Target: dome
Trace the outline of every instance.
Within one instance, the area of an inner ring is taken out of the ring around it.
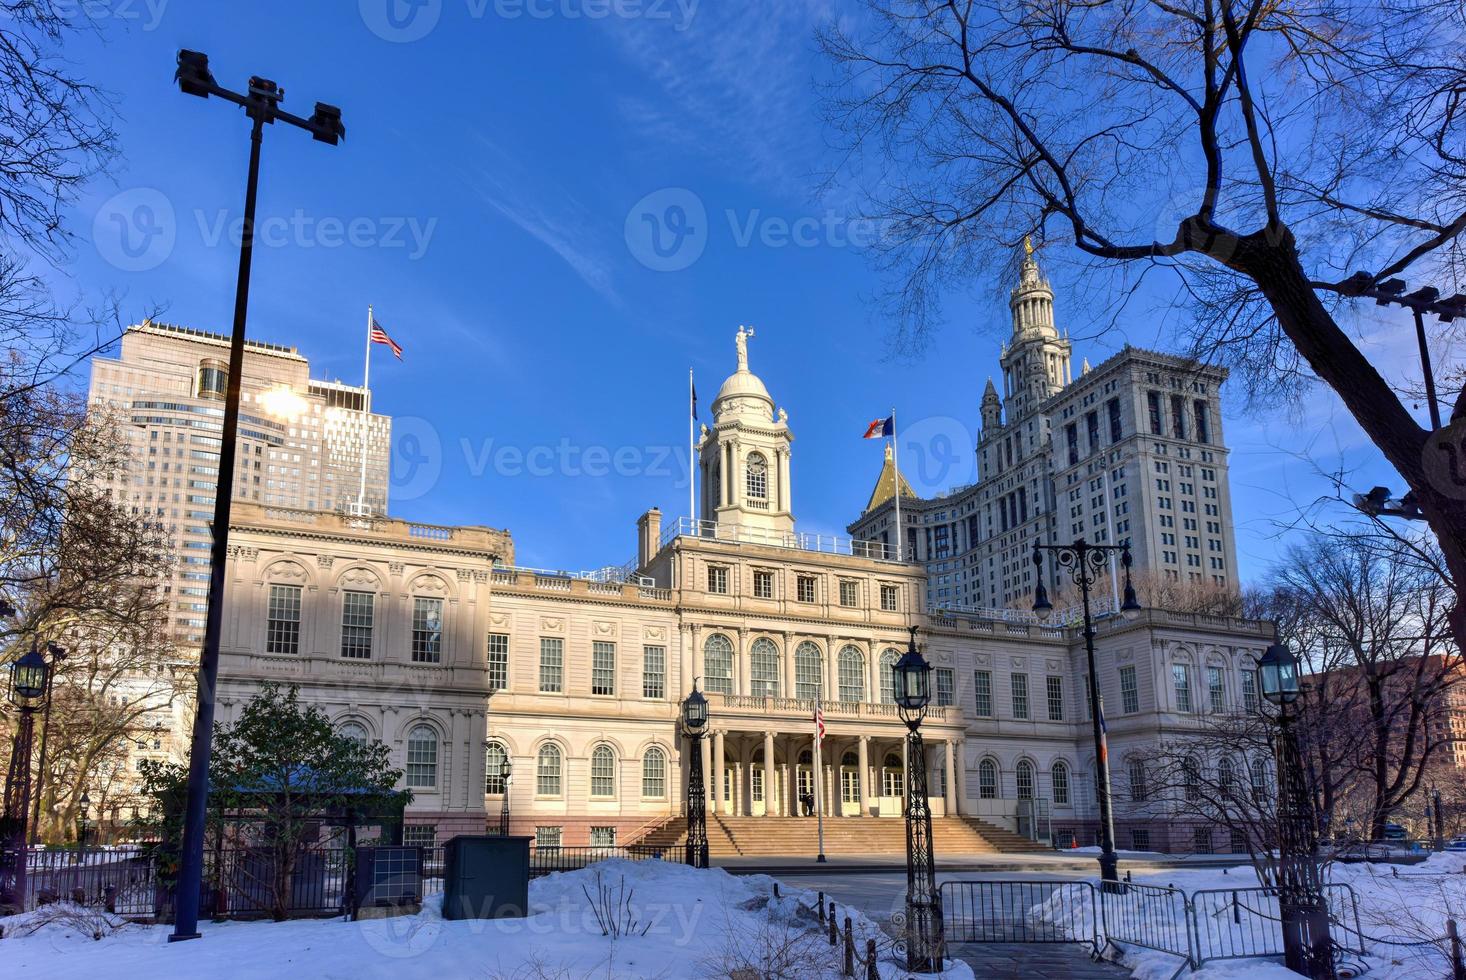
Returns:
[[[750,397],[757,398],[767,403],[772,408],[772,399],[760,378],[746,369],[740,369],[726,379],[720,388],[714,400],[714,405],[727,398]]]

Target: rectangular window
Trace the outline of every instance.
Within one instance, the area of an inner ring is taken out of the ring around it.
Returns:
[[[1077,423],[1068,423],[1065,428],[1068,461],[1069,465],[1076,465],[1079,460],[1079,451]]]
[[[661,646],[645,646],[644,650],[643,681],[643,697],[660,699],[665,697],[666,662],[666,648]]]
[[[1132,665],[1120,667],[1120,685],[1122,700],[1122,709],[1124,714],[1133,714],[1139,712],[1139,700],[1136,668]]]
[[[987,670],[976,670],[974,674],[974,681],[975,701],[974,710],[976,715],[982,717],[991,717],[993,713],[992,698],[991,672]]]
[[[1207,402],[1198,399],[1193,406],[1194,430],[1197,443],[1206,444],[1210,442],[1210,432]]]
[[[816,601],[816,579],[812,576],[798,576],[797,581],[797,601],[804,603],[812,603]]]
[[[269,592],[266,649],[269,654],[297,654],[299,649],[301,599],[302,590],[300,586],[272,585]]]
[[[1237,854],[1245,854],[1249,853],[1248,837],[1246,830],[1241,828],[1232,828],[1229,835],[1230,853]]]
[[[1122,423],[1120,402],[1118,398],[1110,398],[1106,404],[1109,428],[1109,437],[1112,444],[1120,441],[1122,437]]]
[[[503,690],[507,688],[509,638],[507,634],[489,633],[487,643],[487,661],[489,686],[491,691]]]
[[[897,586],[891,585],[882,585],[880,588],[880,602],[882,611],[898,611],[898,590]]]
[[[367,659],[371,657],[375,594],[367,592],[345,591],[343,597],[341,657],[353,659]]]
[[[614,848],[616,844],[616,826],[591,826],[590,831],[590,846],[594,848]]]
[[[415,597],[414,602],[411,643],[411,661],[417,663],[439,663],[441,659],[442,621],[443,600],[437,598]]]
[[[1046,678],[1046,686],[1048,717],[1049,721],[1062,721],[1064,717],[1064,710],[1062,676],[1051,675]]]
[[[1187,666],[1183,664],[1173,664],[1172,669],[1173,683],[1175,692],[1176,704],[1176,710],[1183,712],[1192,712],[1192,706],[1189,673]]]
[[[728,568],[721,566],[709,566],[707,570],[708,580],[708,592],[715,594],[728,594]]]
[[[1209,706],[1211,713],[1222,714],[1226,709],[1224,679],[1222,667],[1210,666],[1207,669]]]
[[[596,695],[615,695],[615,646],[614,642],[594,641],[592,645],[592,665],[591,694]]]
[[[1098,415],[1096,411],[1088,411],[1085,416],[1088,451],[1092,454],[1100,449],[1100,429]]]
[[[559,826],[536,826],[535,841],[536,849],[557,849],[562,846],[563,828]]]
[[[561,638],[541,637],[540,645],[539,691],[547,693],[563,693],[563,677],[564,665],[563,656],[564,642]]]
[[[1241,681],[1243,704],[1244,710],[1249,713],[1255,713],[1258,707],[1257,692],[1257,674],[1255,670],[1246,669],[1241,672]]]
[[[1159,393],[1152,391],[1147,393],[1148,418],[1151,434],[1158,435],[1163,434],[1163,426],[1161,404]]]
[[[840,580],[839,587],[840,605],[844,607],[856,607],[858,603],[858,586],[855,581],[847,580]]]
[[[403,844],[407,846],[417,846],[427,848],[432,848],[436,847],[438,829],[436,824],[410,824],[402,826]]]
[[[1028,678],[1026,674],[1014,673],[1010,678],[1012,715],[1016,719],[1029,719],[1028,687]]]
[[[935,703],[939,706],[951,706],[954,702],[954,672],[948,668],[936,668],[935,673],[936,684],[935,689]]]
[[[1150,848],[1150,836],[1148,828],[1132,828],[1131,833],[1131,837],[1132,849],[1136,851],[1148,851]]]
[[[1183,397],[1174,394],[1171,398],[1172,434],[1176,439],[1186,439],[1186,423]]]
[[[1197,854],[1213,854],[1213,836],[1211,827],[1194,827],[1193,832],[1193,852]]]
[[[768,599],[773,598],[773,586],[774,576],[772,572],[755,570],[753,574],[753,590],[755,598]]]

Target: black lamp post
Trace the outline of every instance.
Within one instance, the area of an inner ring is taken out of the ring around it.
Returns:
[[[1299,696],[1298,660],[1288,648],[1274,643],[1258,661],[1263,697],[1279,707],[1279,738],[1277,742],[1279,854],[1278,879],[1279,905],[1286,967],[1315,980],[1334,978],[1327,907],[1322,892],[1322,874],[1319,860],[1316,824],[1306,787],[1300,750],[1289,707]]]
[[[53,701],[48,692],[42,711],[41,727],[36,768],[36,779],[32,794],[33,798],[28,840],[33,844],[38,840],[40,828],[40,814],[44,787],[47,774],[47,753],[51,714]],[[57,666],[67,657],[67,650],[54,643],[47,643],[47,649],[51,656],[51,673],[48,679],[48,686],[54,682]]]
[[[50,666],[33,645],[31,650],[10,665],[9,697],[20,713],[12,745],[10,764],[5,786],[2,839],[3,854],[0,859],[0,911],[23,911],[26,892],[27,858],[27,840],[26,827],[30,801],[31,755],[35,713],[48,693]]]
[[[896,703],[900,717],[908,727],[905,806],[904,811],[907,847],[906,944],[907,970],[916,973],[936,973],[943,969],[944,926],[940,892],[935,881],[933,834],[928,796],[926,759],[923,739],[919,729],[931,697],[931,667],[918,650],[916,642],[917,627],[911,626],[908,649],[893,667]]]
[[[510,780],[512,776],[512,764],[506,748],[500,764],[500,773],[502,788],[502,798],[500,828],[500,836],[508,836],[510,821]]]
[[[690,747],[686,801],[687,838],[686,843],[685,864],[697,868],[708,868],[708,842],[706,826],[706,795],[700,742],[708,725],[708,701],[698,689],[694,678],[693,689],[681,704],[681,725],[682,733]]]
[[[78,851],[84,850],[87,844],[89,825],[89,813],[90,801],[89,794],[84,790],[78,801],[79,810],[78,821]]]
[[[1106,726],[1104,721],[1094,646],[1095,632],[1090,605],[1091,589],[1111,556],[1118,553],[1125,573],[1123,596],[1120,612],[1128,620],[1136,620],[1142,610],[1131,580],[1132,558],[1128,541],[1118,545],[1094,545],[1080,538],[1070,545],[1043,545],[1035,543],[1033,555],[1036,583],[1033,610],[1040,620],[1047,621],[1054,612],[1043,581],[1043,551],[1051,551],[1060,565],[1069,569],[1071,578],[1080,588],[1083,611],[1083,636],[1085,643],[1089,684],[1089,704],[1096,757],[1096,794],[1099,810],[1101,852],[1099,862],[1102,882],[1118,883],[1118,859],[1116,854]]]
[[[318,102],[310,119],[299,117],[279,108],[285,92],[274,81],[252,76],[243,95],[223,88],[214,81],[205,53],[180,49],[175,77],[183,93],[206,98],[212,95],[243,108],[252,122],[251,141],[225,403],[212,527],[211,565],[204,642],[199,665],[195,719],[193,724],[184,825],[177,886],[175,928],[169,942],[196,938],[202,875],[208,775],[215,704],[227,556],[244,354],[246,320],[262,134],[265,125],[283,122],[309,132],[316,141],[336,145],[345,135],[339,108]]]

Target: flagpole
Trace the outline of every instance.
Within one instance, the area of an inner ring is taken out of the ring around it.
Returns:
[[[356,510],[359,517],[366,514],[365,503],[368,445],[368,434],[370,418],[370,405],[369,374],[371,346],[371,329],[373,321],[373,308],[369,303],[366,327],[366,338],[364,358],[361,434],[361,458],[359,491]]]
[[[822,738],[820,730],[821,721],[820,698],[820,690],[817,685],[815,697],[815,745],[813,758],[814,768],[813,786],[815,795],[817,823],[817,863],[824,863],[826,859],[824,847],[823,818],[822,753]]]
[[[692,534],[697,535],[697,523],[698,517],[696,508],[695,479],[697,461],[696,456],[696,400],[693,370],[689,367],[689,400],[690,404],[689,425],[689,518]]]
[[[901,478],[899,468],[899,441],[896,422],[896,411],[894,406],[891,411],[893,464],[895,472],[895,485],[894,490],[895,506],[897,561],[905,561],[904,542],[904,530],[901,517]]]

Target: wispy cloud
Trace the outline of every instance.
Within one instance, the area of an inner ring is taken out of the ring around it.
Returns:
[[[828,17],[827,3],[792,0],[751,0],[735,4],[700,3],[687,30],[675,31],[656,21],[607,19],[606,24],[624,57],[658,86],[654,98],[629,96],[620,100],[623,117],[634,130],[654,144],[695,147],[737,175],[784,193],[803,196],[821,147],[812,80],[816,67],[811,57],[813,28]]]

